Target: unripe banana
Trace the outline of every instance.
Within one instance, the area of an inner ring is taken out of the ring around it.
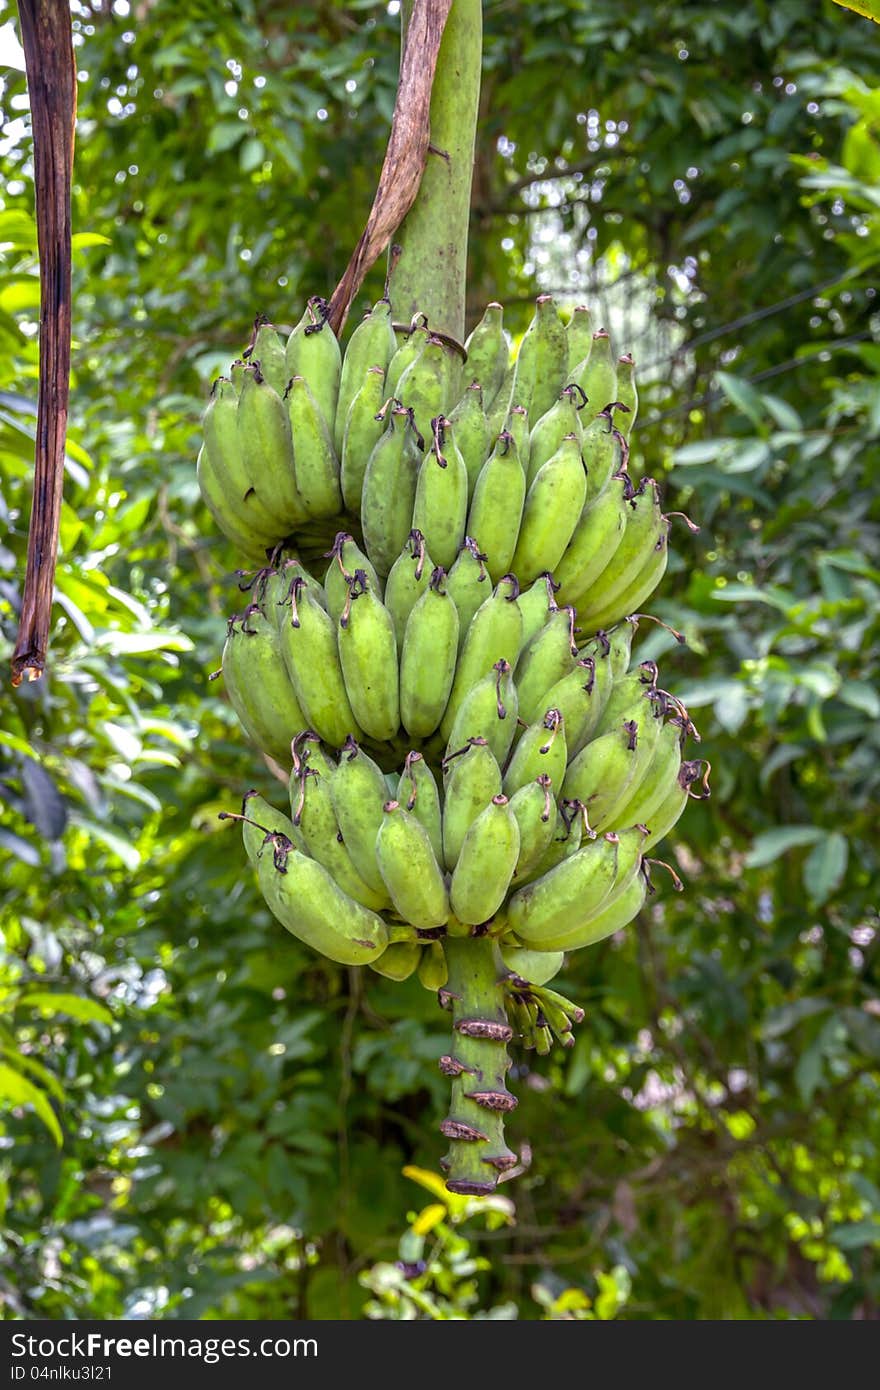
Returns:
[[[461,703],[447,741],[446,755],[464,746],[469,738],[478,737],[485,739],[500,766],[504,764],[516,734],[518,711],[518,697],[510,663],[502,659],[494,664],[492,671],[476,682]]]
[[[630,790],[626,802],[618,809],[618,819],[621,824],[633,825],[640,823],[651,827],[654,816],[661,809],[674,788],[682,763],[681,749],[683,732],[679,721],[669,720],[661,729],[652,756],[650,766],[637,787]]]
[[[290,602],[295,579],[299,579],[319,605],[326,610],[327,604],[326,594],[320,582],[307,572],[298,558],[288,558],[280,561],[273,570],[257,572],[265,576],[265,583],[259,599],[266,615],[279,632],[285,620],[289,620],[291,611]],[[254,591],[259,593],[262,581],[258,576]]]
[[[565,328],[551,295],[539,295],[536,301],[535,314],[521,341],[517,358],[513,393],[514,403],[526,406],[532,419],[536,421],[549,409],[565,385],[568,372],[568,345]]]
[[[351,708],[340,663],[335,624],[300,578],[295,578],[286,612],[279,628],[281,653],[308,724],[332,747],[341,747],[349,735],[358,738],[363,735]]]
[[[243,798],[241,810],[242,838],[248,859],[254,869],[258,869],[260,853],[266,841],[266,836],[275,833],[282,833],[295,844],[296,840],[296,832],[288,816],[271,805],[256,790],[250,790]]]
[[[566,739],[563,720],[558,710],[548,708],[542,720],[533,723],[523,732],[504,775],[503,789],[510,798],[522,787],[544,775],[548,776],[554,789],[558,792],[563,787],[567,757]]]
[[[701,762],[689,761],[681,764],[675,783],[660,806],[653,813],[644,847],[645,852],[660,842],[677,823],[684,811],[691,793],[690,788],[701,776]],[[701,800],[709,796],[706,771],[703,781],[705,789]]]
[[[522,404],[514,404],[508,415],[505,428],[512,437],[516,448],[516,454],[524,473],[527,467],[529,452],[530,428],[529,410]]]
[[[585,426],[582,443],[582,453],[587,475],[587,482],[585,506],[589,506],[607,487],[611,478],[617,473],[625,474],[628,454],[625,438],[615,424],[614,414],[620,407],[620,402],[613,402],[590,419]]]
[[[363,570],[374,592],[382,597],[382,586],[374,568],[368,558],[348,533],[340,532],[335,537],[332,549],[328,553],[330,560],[324,579],[324,589],[327,611],[335,623],[339,621],[349,601],[351,586],[356,571]]]
[[[569,759],[573,758],[593,735],[601,710],[597,694],[596,667],[593,657],[579,658],[573,668],[545,692],[544,699],[547,706],[558,709],[563,716],[566,733],[567,752]]]
[[[212,501],[248,534],[252,532],[259,537],[261,550],[277,539],[279,528],[277,512],[261,501],[247,470],[238,435],[238,400],[240,392],[228,378],[220,377],[214,383],[210,400],[202,421],[206,449],[212,473],[216,476],[216,488],[212,488],[210,480],[202,490],[210,507]],[[206,466],[207,459],[196,467]]]
[[[395,908],[402,918],[417,928],[429,929],[443,926],[448,919],[450,907],[444,878],[433,851],[428,833],[417,819],[392,799],[385,803],[382,823],[377,837],[376,852],[380,871]]]
[[[340,467],[329,428],[305,378],[297,375],[291,379],[285,398],[290,419],[294,450],[294,467],[297,486],[310,517],[316,519],[337,515],[342,510],[342,497],[340,485]]]
[[[345,506],[357,516],[361,510],[364,476],[369,458],[385,427],[385,419],[380,414],[385,397],[385,375],[381,367],[372,366],[367,369],[359,389],[351,402],[344,427],[340,471],[340,483]]]
[[[528,588],[521,591],[517,599],[523,621],[522,650],[526,647],[531,640],[557,610],[555,595],[558,587],[551,572],[542,572]]]
[[[505,898],[518,858],[520,843],[518,824],[505,795],[496,795],[471,824],[462,843],[450,884],[450,901],[453,913],[460,921],[472,927],[489,921],[499,909]]]
[[[567,386],[547,412],[537,422],[530,432],[526,481],[530,487],[541,467],[553,457],[565,438],[573,434],[582,447],[584,431],[579,412],[583,407],[583,395],[576,386]]]
[[[502,430],[508,427],[509,414],[514,401],[513,392],[516,370],[516,362],[510,362],[494,400],[490,405],[483,402],[487,414],[488,438],[491,444]]]
[[[384,977],[397,982],[405,981],[415,973],[422,957],[422,946],[419,942],[399,941],[390,942],[381,956],[370,963],[370,968]]]
[[[585,600],[576,604],[584,629],[608,626],[628,611],[620,603],[621,596],[626,596],[640,576],[664,530],[665,519],[661,511],[657,486],[653,479],[644,479],[628,502],[627,523],[623,537],[608,562],[592,582]]]
[[[238,438],[246,470],[261,501],[276,513],[278,534],[282,536],[302,525],[307,518],[306,504],[297,486],[294,464],[292,433],[287,408],[281,397],[263,378],[255,364],[244,369],[244,378],[237,410]]]
[[[487,417],[483,408],[483,389],[478,381],[473,381],[464,392],[449,417],[457,443],[466,467],[468,478],[468,499],[472,498],[477,479],[486,458],[489,442]]]
[[[521,645],[522,619],[516,600],[520,588],[514,575],[506,575],[500,580],[492,594],[480,607],[474,615],[460,654],[452,689],[441,726],[443,737],[448,740],[458,711],[464,699],[476,682],[493,669],[496,662],[503,659],[515,666]]]
[[[475,614],[493,590],[485,565],[485,558],[473,537],[466,536],[457,558],[447,575],[447,589],[459,612],[459,653],[463,646]]]
[[[611,340],[606,330],[600,329],[593,336],[592,348],[588,358],[570,373],[571,377],[581,388],[595,411],[601,411],[608,403],[617,400],[616,386],[617,378],[616,364],[611,349]]]
[[[638,394],[635,375],[635,364],[632,355],[628,353],[618,358],[617,369],[617,381],[616,392],[621,404],[627,407],[628,412],[620,427],[623,434],[628,440],[637,417],[638,407]]]
[[[555,571],[573,535],[583,508],[586,486],[586,478],[577,437],[572,435],[565,439],[551,459],[539,470],[527,493],[520,530],[512,567],[522,583],[530,583],[544,570]]]
[[[484,739],[470,739],[462,750],[458,750],[444,761],[446,780],[443,814],[443,849],[446,869],[454,870],[466,834],[472,823],[489,802],[502,791],[501,771],[495,758]]]
[[[500,948],[503,961],[508,968],[521,979],[539,987],[547,983],[559,973],[564,963],[564,953],[535,952],[528,949],[502,943]]]
[[[252,604],[239,619],[233,618],[229,624],[221,665],[225,686],[230,702],[247,734],[259,748],[285,767],[291,764],[291,739],[309,724],[283,663],[277,631],[260,607]]]
[[[571,762],[567,770],[562,788],[563,796],[568,799],[575,799],[585,806],[589,824],[594,831],[602,831],[610,822],[610,814],[616,805],[620,805],[637,766],[636,759],[637,734],[621,727],[589,742]]]
[[[300,376],[306,380],[332,438],[336,418],[342,363],[342,355],[337,337],[327,322],[327,303],[319,297],[312,297],[308,301],[304,314],[289,336],[286,347],[286,379]]]
[[[448,971],[445,955],[440,942],[429,942],[424,946],[417,973],[420,982],[428,991],[435,992],[443,988],[448,979]]]
[[[196,475],[203,502],[220,530],[236,547],[242,557],[249,563],[264,564],[267,552],[273,543],[273,538],[240,519],[230,505],[230,494],[214,466],[214,461],[203,443],[197,458]]]
[[[334,443],[337,454],[341,454],[349,409],[354,397],[362,386],[367,368],[377,366],[385,372],[397,347],[395,336],[391,323],[391,307],[388,300],[384,299],[377,302],[357,327],[348,343],[343,357],[334,425]]]
[[[587,306],[576,306],[566,326],[566,335],[568,347],[568,378],[572,379],[578,368],[589,359],[593,343],[593,330],[591,314]]]
[[[431,423],[433,419],[444,416],[447,409],[458,396],[454,388],[457,384],[458,362],[439,337],[429,336],[421,352],[402,373],[397,384],[397,397],[411,413],[416,429],[426,443],[431,437]]]
[[[547,873],[558,864],[571,857],[579,851],[584,840],[585,830],[583,819],[583,808],[577,804],[557,807],[554,831],[546,852],[530,868],[517,876],[517,882],[522,885],[536,881]]]
[[[432,573],[428,587],[415,604],[407,621],[400,660],[400,719],[405,729],[413,738],[427,738],[438,728],[449,697],[455,673],[458,648],[459,618],[457,608],[445,588],[446,572],[438,566]]]
[[[441,415],[430,420],[434,444],[425,455],[419,470],[412,515],[412,526],[423,534],[428,548],[437,565],[450,569],[464,540],[467,514],[468,482],[466,465],[457,446],[449,420]]]
[[[638,611],[651,596],[664,575],[668,562],[668,520],[664,518],[661,524],[661,534],[635,578],[623,590],[619,590],[604,605],[597,608],[587,606],[585,622],[594,627],[605,627],[627,615],[631,615]]]
[[[580,918],[573,916],[557,935],[548,935],[542,938],[540,949],[552,952],[576,950],[597,943],[625,926],[643,906],[647,884],[642,864],[645,841],[644,827],[634,827],[619,837],[617,872],[611,888],[598,908]]]
[[[568,607],[557,610],[523,648],[518,659],[515,677],[519,701],[519,717],[527,723],[535,722],[553,704],[547,700],[547,691],[573,669],[577,660],[577,644],[575,640],[575,609]]]
[[[506,908],[505,917],[508,930],[527,946],[539,949],[562,934],[582,929],[598,911],[614,884],[618,860],[618,836],[611,832],[597,838],[542,876],[513,894]]]
[[[442,835],[442,815],[439,789],[435,777],[421,752],[411,751],[405,759],[404,769],[390,798],[397,801],[422,824],[427,833],[438,864],[444,863]]]
[[[483,389],[483,405],[487,411],[491,408],[508,368],[510,349],[509,341],[503,327],[503,310],[500,304],[493,302],[487,306],[482,318],[468,337],[465,344],[467,359],[465,370],[469,381],[477,381]]]
[[[295,827],[302,833],[308,854],[326,869],[343,891],[360,903],[374,910],[381,910],[388,906],[388,895],[382,883],[377,891],[370,887],[360,876],[346,846],[336,817],[331,794],[331,784],[335,770],[329,774],[316,767],[301,764],[298,776],[295,768],[289,783],[291,818]]]
[[[404,546],[412,528],[412,516],[421,457],[409,413],[400,406],[392,406],[386,413],[387,426],[371,453],[364,473],[361,513],[365,547],[377,571],[383,576],[387,575]]]
[[[392,617],[399,650],[401,650],[407,621],[417,601],[427,589],[434,566],[420,531],[412,529],[402,551],[392,566],[385,585],[384,602]]]
[[[632,496],[633,488],[627,476],[612,477],[606,488],[593,501],[586,504],[578,520],[574,534],[555,570],[559,586],[558,601],[579,607],[582,598],[590,593],[591,587],[611,559],[622,542],[626,531],[629,512],[628,499]]]
[[[349,601],[339,620],[337,630],[339,659],[351,708],[360,726],[371,738],[381,741],[393,738],[400,724],[400,699],[397,644],[392,618],[364,570],[357,570],[349,585]]]
[[[526,494],[525,478],[513,435],[506,430],[499,435],[495,447],[479,473],[467,517],[467,533],[477,537],[486,557],[486,566],[494,584],[509,570],[516,546]]]
[[[386,396],[399,398],[398,385],[403,373],[421,353],[428,340],[429,334],[425,325],[426,319],[424,314],[416,314],[408,331],[398,338],[398,346],[390,361],[386,375]]]
[[[259,863],[258,882],[268,906],[283,926],[304,943],[337,963],[348,965],[368,964],[380,956],[388,943],[388,930],[381,917],[349,896],[320,864],[296,851],[282,836],[276,836],[275,853],[264,847]]]
[[[556,832],[557,820],[556,804],[553,798],[551,779],[544,773],[534,781],[521,786],[510,799],[510,808],[517,821],[520,834],[520,848],[514,875],[514,882],[521,880],[542,858],[548,850]]]
[[[641,662],[636,669],[614,680],[609,697],[596,728],[597,735],[618,727],[621,722],[638,716],[647,700],[657,695],[658,668],[653,661]]]
[[[253,365],[258,366],[262,376],[282,398],[291,373],[287,370],[284,344],[274,325],[263,319],[257,319],[255,326],[255,334],[251,345],[243,355]]]
[[[345,845],[359,875],[370,888],[384,894],[384,884],[379,870],[375,851],[376,839],[383,816],[383,806],[388,797],[387,785],[382,770],[351,737],[343,747],[336,767],[330,779],[330,792],[334,810]]]

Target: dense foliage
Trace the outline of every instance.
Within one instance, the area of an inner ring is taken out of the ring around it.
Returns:
[[[681,897],[663,887],[636,927],[574,959],[561,984],[588,1009],[573,1053],[520,1060],[520,1106],[508,1128],[525,1170],[486,1202],[445,1195],[434,1170],[446,1084],[433,1063],[445,1044],[446,1020],[416,981],[401,986],[309,957],[262,909],[234,833],[216,819],[250,785],[273,789],[211,676],[237,595],[228,552],[199,503],[193,468],[200,413],[212,374],[245,344],[256,311],[291,326],[307,294],[332,289],[364,224],[394,99],[398,19],[386,4],[252,5],[89,5],[73,3],[79,67],[73,411],[51,671],[43,682],[0,693],[1,1023],[0,1300],[6,1317],[220,1316],[260,1317],[841,1318],[877,1316],[880,1230],[877,834],[880,354],[874,284],[880,259],[880,92],[871,85],[871,22],[802,0],[744,4],[539,3],[522,24],[504,0],[489,0],[471,251],[472,320],[495,297],[521,332],[538,287],[591,306],[638,359],[642,395],[634,458],[703,529],[695,540],[682,527],[656,612],[686,631],[689,651],[658,630],[639,641],[695,715],[714,771],[712,801],[692,806],[667,848],[688,883]],[[11,651],[25,550],[35,397],[37,286],[25,79],[15,66],[3,74],[0,227],[0,523],[0,646]]]

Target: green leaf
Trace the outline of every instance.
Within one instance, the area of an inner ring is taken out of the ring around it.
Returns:
[[[742,379],[722,371],[718,371],[715,378],[716,383],[733,406],[750,420],[757,428],[763,424],[765,412],[761,396],[752,385]]]
[[[847,1250],[860,1249],[880,1242],[880,1223],[869,1220],[863,1220],[858,1222],[846,1223],[832,1228],[829,1233],[829,1240],[840,1249]]]
[[[803,882],[811,899],[816,906],[822,906],[841,884],[847,868],[849,849],[845,836],[840,831],[833,831],[823,836],[808,856],[803,867]]]
[[[19,1000],[21,1004],[38,1010],[46,1016],[61,1014],[85,1022],[111,1023],[114,1017],[106,1006],[91,998],[67,993],[56,993],[48,991],[30,991],[24,993]]]
[[[7,1064],[0,1062],[0,1102],[8,1107],[31,1106],[51,1133],[56,1143],[60,1147],[63,1141],[62,1132],[56,1115],[45,1094],[36,1086],[19,1072]]]
[[[760,834],[752,841],[752,846],[745,858],[746,866],[752,868],[763,867],[773,862],[793,849],[813,844],[826,837],[826,832],[819,827],[808,825],[791,825],[774,828]]]
[[[874,687],[863,681],[853,680],[845,680],[837,693],[841,701],[851,707],[860,710],[875,719],[880,717],[880,695]]]

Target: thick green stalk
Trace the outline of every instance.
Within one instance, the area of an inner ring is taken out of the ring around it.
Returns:
[[[452,1003],[454,1044],[451,1053],[440,1059],[441,1070],[453,1079],[450,1112],[440,1129],[452,1142],[441,1164],[447,1175],[447,1188],[456,1193],[486,1195],[494,1189],[500,1173],[515,1165],[518,1160],[504,1139],[504,1114],[518,1103],[506,1088],[506,1076],[510,1063],[506,1049],[513,1033],[507,1020],[501,981],[510,974],[503,962],[496,942],[492,937],[447,936],[444,943],[449,977],[443,993]]]
[[[430,115],[431,147],[416,201],[393,239],[402,251],[390,275],[389,290],[396,322],[408,323],[416,312],[426,313],[430,330],[463,342],[465,326],[467,243],[482,52],[482,0],[453,0],[441,43],[431,96]]]

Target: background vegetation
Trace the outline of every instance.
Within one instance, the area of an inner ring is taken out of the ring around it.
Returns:
[[[576,1049],[561,1058],[519,1057],[513,1137],[526,1169],[488,1205],[443,1195],[436,1174],[446,1020],[417,982],[399,986],[313,958],[271,921],[257,898],[234,832],[215,818],[251,785],[281,790],[243,740],[213,672],[236,595],[232,556],[199,503],[194,475],[199,416],[212,375],[243,347],[258,310],[289,326],[306,296],[334,286],[369,210],[394,96],[399,22],[393,4],[73,0],[79,81],[73,411],[51,671],[41,683],[0,691],[0,997],[0,1303],[5,1317],[174,1317],[876,1318],[880,1291],[880,1022],[877,869],[880,353],[875,283],[880,259],[880,109],[869,20],[806,0],[487,2],[484,84],[472,221],[470,318],[494,297],[520,332],[539,288],[590,306],[638,360],[643,391],[636,460],[703,529],[693,540],[682,525],[656,612],[687,632],[688,650],[649,630],[637,651],[662,658],[666,683],[691,706],[714,769],[712,801],[693,805],[667,848],[688,883],[680,898],[663,887],[634,929],[572,959],[561,986],[588,1008]],[[37,286],[25,77],[13,64],[2,77],[0,240],[0,656],[11,650],[25,551],[35,406]],[[7,40],[15,14],[0,0]]]

